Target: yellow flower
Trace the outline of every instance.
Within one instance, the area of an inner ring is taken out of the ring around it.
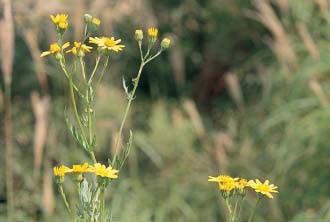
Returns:
[[[71,169],[63,165],[59,166],[61,167],[57,167],[57,166],[53,168],[53,172],[56,177],[64,177],[65,173],[71,172]]]
[[[81,173],[90,172],[89,168],[89,164],[87,163],[82,164],[84,165],[73,165],[73,166],[71,170],[72,173]]]
[[[57,14],[56,16],[50,15],[50,17],[53,23],[57,26],[62,29],[67,29],[68,25],[68,20],[67,22],[68,15],[62,14]]]
[[[93,18],[92,20],[93,21],[91,22],[97,26],[99,26],[101,22],[100,19],[97,18]]]
[[[243,190],[244,188],[249,186],[249,185],[246,179],[241,178],[240,180],[235,183],[235,187],[240,190]]]
[[[40,57],[42,57],[52,54],[56,54],[60,52],[61,50],[60,45],[59,47],[58,43],[54,43],[50,45],[50,47],[49,51],[46,51],[41,54]],[[62,47],[62,49],[64,49],[70,46],[70,43],[69,42],[65,43]]]
[[[240,179],[238,178],[233,178],[229,176],[225,175],[220,175],[216,177],[210,176],[209,177],[208,181],[211,182],[225,183],[232,182],[236,182],[236,181]]]
[[[78,48],[80,53],[81,52],[82,55],[91,51],[92,47],[88,46],[84,44],[82,44],[79,42],[74,42],[74,47],[70,50],[66,51],[66,53],[72,52],[75,56],[78,52]]]
[[[235,183],[232,181],[229,182],[219,183],[219,189],[225,191],[230,191],[234,189],[235,187]]]
[[[114,50],[112,51],[118,52],[122,50],[126,46],[122,45],[119,45],[117,44],[121,42],[121,39],[115,40],[114,37],[109,38],[107,37],[100,37],[102,38],[96,37],[90,37],[89,40],[89,42],[97,45],[102,49],[109,50],[109,51]]]
[[[156,28],[152,28],[154,27],[148,29],[148,33],[149,37],[153,38],[157,38],[158,33],[158,29]]]
[[[114,169],[110,166],[106,167],[105,165],[98,163],[97,163],[93,165],[95,166],[90,166],[89,168],[90,172],[94,172],[97,175],[103,177],[111,178],[113,179],[118,178],[117,172],[118,173],[119,171],[115,169]]]
[[[249,186],[253,188],[257,193],[261,193],[265,195],[269,198],[273,198],[272,194],[271,194],[272,192],[277,193],[279,192],[275,189],[279,188],[273,185],[274,184],[269,184],[269,181],[267,180],[263,183],[261,183],[257,178],[256,181],[251,180],[248,182]]]

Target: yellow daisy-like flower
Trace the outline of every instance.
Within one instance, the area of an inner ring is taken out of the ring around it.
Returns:
[[[248,181],[245,179],[241,178],[240,180],[235,183],[235,187],[240,190],[243,190],[244,188],[249,186]]]
[[[226,183],[232,182],[232,183],[237,181],[240,179],[238,178],[233,178],[227,175],[220,175],[216,177],[210,176],[209,177],[208,181],[211,182]]]
[[[111,50],[117,52],[122,51],[125,46],[123,45],[119,45],[117,44],[121,42],[121,39],[115,40],[114,37],[109,38],[107,37],[100,37],[102,38],[96,37],[90,37],[89,40],[89,42],[97,45],[102,49],[106,50],[111,51]]]
[[[82,44],[79,42],[74,42],[74,47],[70,50],[66,51],[66,53],[72,52],[75,56],[78,52],[79,49],[79,52],[83,53],[81,54],[83,55],[91,51],[92,47],[88,46],[84,44]]]
[[[67,173],[71,172],[71,169],[63,165],[62,165],[59,167],[55,166],[53,169],[53,172],[56,177],[64,177],[65,173]]]
[[[95,166],[90,166],[89,168],[90,172],[92,172],[99,176],[114,179],[118,178],[117,172],[118,173],[119,171],[115,169],[114,169],[110,166],[106,167],[105,165],[98,163],[97,163],[93,165]]]
[[[57,14],[56,16],[50,15],[50,17],[53,23],[57,26],[62,29],[67,29],[68,25],[68,20],[67,22],[68,15],[62,14]]]
[[[272,194],[270,193],[278,193],[278,191],[276,189],[279,187],[272,185],[274,184],[269,184],[269,181],[267,180],[263,183],[256,179],[256,181],[251,180],[248,182],[249,186],[253,188],[257,193],[261,193],[265,195],[269,198],[273,198]]]
[[[92,20],[93,21],[91,22],[97,26],[99,26],[101,22],[100,19],[97,18],[93,18]]]
[[[43,53],[39,56],[42,57],[52,54],[56,54],[60,52],[61,51],[61,47],[57,44],[59,43],[54,43],[50,45],[49,51],[41,52]],[[62,49],[64,49],[70,46],[70,43],[68,42],[64,44],[63,43]]]
[[[153,38],[157,38],[158,33],[158,29],[153,27],[148,29],[148,33],[149,37]]]
[[[234,181],[230,181],[230,182],[219,183],[219,189],[225,191],[230,191],[234,189],[235,187],[235,183]]]
[[[85,163],[81,165],[73,165],[72,169],[71,170],[72,173],[81,173],[90,172],[89,165],[88,163]]]

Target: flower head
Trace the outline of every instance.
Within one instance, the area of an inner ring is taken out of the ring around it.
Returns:
[[[72,173],[78,173],[82,174],[80,173],[90,172],[89,168],[89,164],[87,163],[85,163],[81,165],[73,165],[72,169],[71,170]]]
[[[114,169],[110,166],[106,167],[105,165],[99,163],[95,163],[94,166],[90,166],[89,168],[90,172],[94,172],[97,175],[101,177],[105,177],[109,178],[114,179],[118,178],[117,172],[118,174],[119,171],[115,169]]]
[[[121,42],[121,39],[115,40],[114,37],[109,38],[107,37],[100,37],[102,38],[96,37],[90,37],[89,40],[90,43],[98,45],[99,48],[105,50],[112,51],[110,50],[117,52],[121,51],[126,46],[122,45],[119,45],[117,44]]]
[[[255,181],[251,180],[248,183],[250,187],[254,189],[257,193],[260,193],[265,195],[269,198],[273,198],[272,194],[270,193],[278,193],[278,191],[276,189],[279,187],[272,185],[274,184],[269,184],[269,181],[267,180],[263,183],[256,179]]]
[[[78,52],[78,55],[83,56],[87,53],[91,51],[92,47],[88,46],[84,44],[82,44],[79,42],[74,42],[74,45],[71,50],[66,51],[67,53],[72,52],[75,56]]]
[[[65,173],[71,172],[71,169],[63,165],[62,165],[59,167],[55,166],[53,169],[53,172],[56,177],[64,177]]]
[[[150,28],[149,27],[148,32],[149,41],[151,44],[155,43],[155,42],[157,38],[158,33],[158,29],[156,28],[152,28],[154,27]]]
[[[61,52],[61,47],[57,44],[59,43],[54,43],[50,45],[49,51],[46,51],[41,54],[40,57],[43,57],[51,54],[55,54],[55,55]],[[68,42],[64,44],[63,43],[62,49],[64,49],[70,46],[70,43]]]
[[[68,15],[62,14],[57,14],[56,16],[50,15],[50,17],[53,23],[59,28],[63,30],[67,29],[68,25],[68,20],[67,22]]]
[[[211,182],[226,183],[231,182],[235,182],[239,180],[239,178],[233,178],[227,175],[220,175],[216,177],[210,176],[209,177],[208,181]]]
[[[148,29],[148,33],[149,37],[153,38],[157,38],[158,33],[158,29],[156,28],[152,28],[154,27]]]
[[[219,183],[219,189],[223,191],[230,191],[234,189],[235,187],[235,182],[231,181],[227,181],[229,182],[225,182]]]
[[[96,18],[93,18],[92,21],[93,24],[97,26],[99,26],[101,22],[100,19]]]
[[[235,187],[241,191],[243,191],[244,188],[249,186],[249,185],[246,179],[241,178],[241,179],[238,180],[240,181],[235,182]]]

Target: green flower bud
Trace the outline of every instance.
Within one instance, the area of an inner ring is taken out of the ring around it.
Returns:
[[[56,52],[55,59],[59,61],[60,60],[64,57],[62,56],[61,52],[58,52],[57,54]]]
[[[164,38],[161,42],[161,49],[164,50],[168,49],[170,46],[170,42],[171,42],[169,38]]]
[[[93,18],[92,15],[88,14],[84,14],[84,22],[87,23],[91,23]]]
[[[135,37],[136,41],[142,41],[143,39],[143,31],[141,30],[136,30],[135,33]]]

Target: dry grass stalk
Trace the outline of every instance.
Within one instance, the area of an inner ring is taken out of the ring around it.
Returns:
[[[319,53],[314,41],[313,40],[309,32],[307,26],[306,28],[306,24],[301,23],[297,25],[298,31],[301,38],[309,53],[314,60],[318,60],[319,58]]]
[[[329,106],[329,101],[327,96],[319,82],[314,78],[311,78],[309,81],[309,87],[313,93],[317,96],[322,106],[326,107]]]
[[[53,184],[53,177],[50,170],[52,167],[52,166],[49,159],[45,159],[44,163],[45,167],[46,170],[44,170],[43,175],[43,193],[42,197],[43,207],[47,215],[48,214],[49,215],[53,213],[55,208],[55,202]]]
[[[34,172],[39,172],[41,167],[42,158],[43,152],[46,142],[47,135],[48,121],[48,113],[50,105],[50,100],[49,96],[45,96],[41,98],[40,97],[38,93],[34,92],[31,94],[31,98],[32,106],[36,121],[35,122],[34,144]]]
[[[3,12],[4,18],[0,22],[0,45],[1,55],[2,61],[1,66],[4,77],[5,87],[5,152],[5,156],[6,164],[5,162],[6,174],[7,202],[7,216],[9,222],[13,221],[14,211],[14,201],[13,178],[12,164],[13,162],[12,129],[12,123],[11,100],[11,90],[12,72],[14,52],[14,28],[12,12],[12,5],[10,0],[3,0]]]
[[[178,84],[176,85],[182,86],[185,82],[185,65],[183,52],[181,47],[178,46],[173,48],[169,51],[170,53],[170,60],[171,66],[173,67],[173,71],[175,82]]]
[[[200,115],[196,106],[195,102],[191,100],[186,100],[184,103],[184,107],[189,116],[192,121],[194,127],[199,138],[203,137],[205,134],[205,129],[203,124],[202,119]]]
[[[324,17],[329,17],[329,4],[327,0],[315,0],[321,12]]]
[[[286,33],[284,28],[277,16],[269,1],[267,0],[255,0],[254,3],[258,11],[255,17],[270,30],[274,37],[274,40],[269,43],[270,47],[275,53],[280,61],[285,65],[291,66],[295,66],[297,58],[289,37]]]
[[[30,28],[23,30],[24,37],[31,53],[34,63],[37,76],[38,80],[41,90],[42,94],[47,94],[48,89],[48,85],[46,71],[45,65],[41,57],[40,56],[41,52],[38,46],[38,29],[36,28]]]
[[[236,74],[231,72],[227,72],[224,78],[230,95],[236,104],[240,107],[242,107],[243,103],[244,103],[241,89],[239,81]]]

